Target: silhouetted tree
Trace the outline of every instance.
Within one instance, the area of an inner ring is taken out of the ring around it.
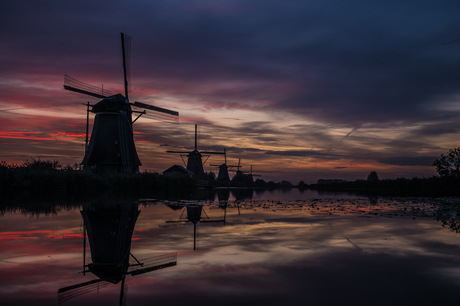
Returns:
[[[378,175],[376,171],[371,171],[367,178],[368,181],[378,181],[379,179]]]
[[[433,164],[436,168],[437,173],[442,177],[460,177],[460,147],[449,150],[447,154],[441,154],[440,158],[435,160]]]
[[[293,185],[290,181],[284,180],[282,180],[279,184],[280,187],[283,188],[292,188],[293,186]]]
[[[300,189],[306,189],[307,187],[307,186],[303,180],[301,180],[298,184],[297,188],[298,187]]]

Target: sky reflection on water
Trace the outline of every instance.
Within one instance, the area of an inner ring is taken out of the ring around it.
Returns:
[[[244,201],[229,201],[227,206],[214,202],[194,202],[201,205],[201,222],[197,223],[197,248],[193,251],[193,223],[187,221],[184,205],[191,202],[146,201],[136,206],[140,211],[132,236],[131,253],[141,260],[159,254],[177,252],[177,265],[135,276],[126,276],[126,305],[209,305],[213,303],[221,305],[249,305],[253,304],[278,305],[414,305],[429,305],[455,302],[460,288],[460,236],[435,219],[444,200],[428,201],[424,199],[381,199],[362,197],[321,196],[313,193],[300,199],[299,194],[286,194],[286,200],[280,201],[280,194],[260,196]],[[4,276],[0,282],[0,295],[3,305],[56,305],[58,301],[58,289],[98,278],[91,273],[82,274],[82,236],[83,220],[78,208],[60,210],[55,214],[26,215],[18,213],[4,213],[0,218],[0,271]],[[104,287],[67,301],[61,305],[118,305],[121,284],[108,284]],[[91,262],[90,249],[87,243],[86,264]]]

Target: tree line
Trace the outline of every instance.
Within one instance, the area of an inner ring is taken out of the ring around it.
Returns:
[[[407,178],[385,179],[379,179],[377,172],[371,171],[366,180],[345,181],[333,180],[326,182],[318,182],[317,184],[309,185],[308,188],[319,190],[349,192],[365,194],[370,194],[394,196],[460,196],[460,147],[449,150],[446,154],[443,154],[432,163],[436,168],[438,175],[426,178]]]

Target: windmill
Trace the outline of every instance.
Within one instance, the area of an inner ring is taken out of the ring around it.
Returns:
[[[160,269],[175,266],[177,262],[177,254],[162,254],[139,261],[131,252],[131,242],[135,224],[138,216],[140,212],[137,203],[120,203],[115,205],[111,204],[98,203],[94,205],[85,205],[81,213],[84,221],[83,250],[83,274],[90,272],[98,278],[81,283],[58,289],[59,305],[71,299],[90,292],[94,291],[112,284],[117,284],[121,282],[119,304],[122,305],[125,294],[125,280],[127,276],[134,276]],[[86,234],[87,232],[90,245],[92,263],[86,265],[85,261],[86,257]]]
[[[257,176],[262,176],[258,174],[254,174],[253,171],[253,166],[251,163],[250,170],[249,174],[254,177]]]
[[[226,150],[224,147],[224,163],[219,165],[212,165],[210,166],[218,167],[219,171],[216,183],[218,187],[230,187],[229,169],[236,167],[239,169],[239,164],[238,166],[232,165],[228,165],[227,162],[227,157]]]
[[[124,84],[124,95],[120,94],[114,95],[107,91],[80,81],[67,75],[64,78],[64,89],[94,97],[102,100],[94,105],[87,103],[87,134],[88,136],[88,128],[89,112],[95,113],[95,116],[91,138],[88,145],[88,137],[86,135],[85,154],[82,163],[85,169],[89,169],[98,172],[133,173],[138,172],[141,163],[135,147],[133,132],[133,123],[141,117],[159,118],[170,119],[177,118],[178,112],[144,103],[140,102],[130,102],[128,96],[129,88],[127,55],[131,40],[129,36],[121,32]],[[133,121],[133,115],[137,116]]]
[[[239,159],[237,168],[235,176],[232,178],[231,182],[232,186],[237,187],[252,187],[253,185],[253,177],[256,176],[261,176],[259,175],[253,174],[252,165],[251,166],[250,171],[249,173],[239,170],[242,167]]]
[[[195,124],[195,143],[194,150],[190,152],[191,151],[167,151],[167,153],[176,153],[181,154],[181,157],[184,161],[184,155],[188,158],[186,166],[186,169],[192,172],[197,177],[204,177],[205,175],[203,165],[207,160],[211,154],[225,154],[225,152],[214,152],[208,151],[202,152],[198,151],[197,144],[197,124]],[[204,162],[202,160],[203,155],[207,157]]]

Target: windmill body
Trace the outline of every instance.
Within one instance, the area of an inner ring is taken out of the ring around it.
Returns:
[[[219,171],[217,181],[222,183],[222,186],[226,186],[229,184],[230,180],[228,171],[228,167],[226,163],[219,165]]]
[[[231,182],[229,174],[229,169],[231,169],[235,167],[238,169],[242,166],[240,166],[239,162],[238,165],[229,165],[227,164],[227,160],[226,149],[224,149],[224,163],[219,165],[212,165],[219,168],[218,176],[217,178],[217,182],[216,182],[218,187],[230,187],[230,182]]]
[[[82,164],[85,168],[90,169],[96,172],[112,172],[121,173],[119,172],[133,173],[138,172],[141,164],[136,150],[133,136],[131,115],[132,111],[130,105],[125,102],[125,98],[119,94],[105,99],[95,104],[91,111],[95,114],[93,129],[88,149],[85,154]]]
[[[195,150],[194,150],[187,155],[188,159],[187,161],[187,165],[186,169],[194,173],[196,176],[201,177],[205,175],[204,168],[203,169],[202,155],[199,151]]]

